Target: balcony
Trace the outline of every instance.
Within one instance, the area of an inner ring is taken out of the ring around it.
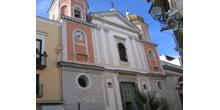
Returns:
[[[39,98],[43,96],[43,84],[37,84],[36,87],[36,94],[37,98]]]
[[[36,55],[36,68],[39,69],[44,69],[46,66],[46,62],[47,54],[44,50],[43,55],[41,52],[37,52]]]

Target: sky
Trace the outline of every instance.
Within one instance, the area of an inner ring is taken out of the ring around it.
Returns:
[[[157,49],[160,56],[163,55],[168,55],[173,57],[177,57],[179,56],[178,52],[175,51],[175,46],[176,48],[175,42],[173,38],[173,32],[169,30],[167,31],[160,32],[160,30],[161,26],[159,22],[154,20],[148,12],[150,5],[149,3],[145,2],[145,0],[87,0],[89,5],[89,12],[96,12],[109,11],[111,8],[111,1],[113,1],[116,9],[118,11],[122,14],[125,15],[126,9],[128,9],[130,13],[135,14],[144,18],[146,23],[149,25],[149,32],[152,42],[153,42],[159,45],[158,46]],[[47,11],[50,5],[53,0],[36,0],[36,15],[39,16],[46,18],[48,18],[48,14]]]

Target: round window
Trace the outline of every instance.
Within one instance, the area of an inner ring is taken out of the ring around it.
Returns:
[[[162,86],[162,84],[159,80],[157,83],[158,88],[160,89],[164,88]]]
[[[78,85],[82,88],[87,88],[90,84],[90,80],[88,76],[84,74],[82,74],[78,76],[77,81]]]

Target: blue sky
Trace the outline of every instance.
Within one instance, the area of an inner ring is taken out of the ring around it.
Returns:
[[[145,21],[149,26],[149,32],[151,39],[154,43],[158,44],[158,48],[159,55],[167,55],[175,57],[180,56],[177,54],[179,53],[175,51],[175,43],[172,35],[172,31],[168,31],[160,32],[161,25],[160,24],[160,23],[152,19],[152,18],[148,13],[149,7],[150,9],[150,4],[149,4],[143,0],[87,0],[89,5],[89,12],[95,12],[106,11],[110,10],[111,6],[111,1],[113,1],[115,5],[115,7],[121,14],[125,15],[126,8],[128,9],[130,13],[136,14],[143,17],[145,20]],[[36,15],[39,16],[47,18],[48,16],[47,11],[52,1],[53,0],[36,0]]]

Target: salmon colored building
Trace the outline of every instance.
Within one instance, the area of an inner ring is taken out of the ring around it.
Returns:
[[[161,65],[157,50],[157,45],[151,41],[148,31],[148,26],[142,17],[126,12],[126,16],[124,16],[113,7],[108,11],[88,13],[88,8],[89,8],[87,0],[53,0],[48,11],[50,21],[58,23],[59,25],[57,29],[57,35],[52,36],[59,40],[55,42],[51,39],[48,43],[54,46],[58,44],[60,49],[59,53],[60,59],[57,63],[53,63],[53,67],[56,73],[47,73],[61,75],[58,77],[53,76],[56,80],[49,81],[46,83],[54,84],[54,87],[60,88],[59,90],[54,88],[50,91],[60,93],[59,106],[50,105],[46,106],[40,106],[40,110],[125,110],[129,109],[136,110],[140,109],[136,101],[135,103],[136,90],[142,91],[144,94],[155,90],[157,97],[164,97],[170,106],[172,101],[170,97],[169,86],[166,79],[167,76]],[[50,56],[57,56],[57,53],[51,53],[47,58]],[[41,28],[50,28],[55,26]],[[57,83],[52,83],[54,81]]]

